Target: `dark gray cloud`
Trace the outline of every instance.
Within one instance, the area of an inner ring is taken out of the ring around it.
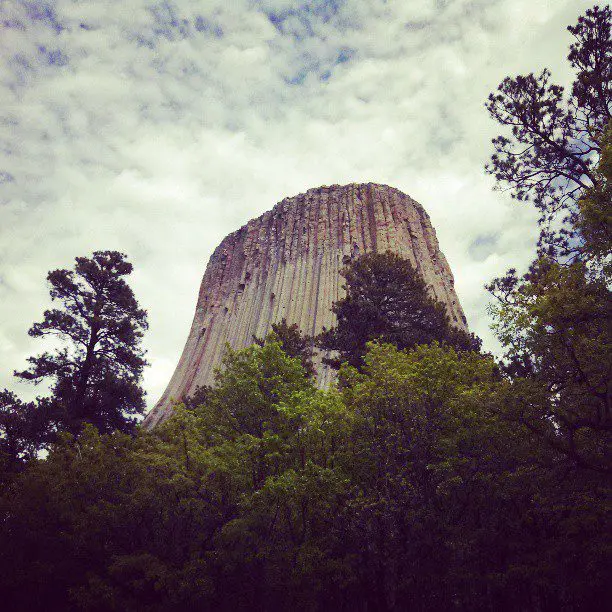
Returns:
[[[48,269],[71,265],[73,258],[100,248],[126,251],[136,267],[132,286],[150,314],[148,389],[153,403],[172,372],[188,330],[202,273],[211,252],[222,237],[285,197],[322,184],[372,180],[396,186],[421,201],[430,214],[456,277],[457,289],[473,329],[484,336],[488,347],[495,349],[485,312],[484,283],[510,265],[525,266],[532,254],[536,232],[533,212],[494,192],[482,170],[495,129],[481,105],[486,96],[506,74],[535,70],[547,64],[562,83],[569,78],[564,62],[569,37],[563,28],[590,4],[571,0],[470,0],[406,2],[375,0],[207,0],[113,2],[11,0],[0,4],[0,278],[0,384],[17,388],[9,373],[42,347],[25,333],[49,302],[44,281]]]

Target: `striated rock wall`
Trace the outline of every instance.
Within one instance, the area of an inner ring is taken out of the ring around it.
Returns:
[[[331,311],[331,304],[342,296],[340,271],[345,257],[353,257],[366,252],[391,250],[409,259],[421,273],[434,296],[446,305],[450,317],[456,326],[466,329],[466,321],[453,286],[453,277],[445,257],[439,249],[435,231],[425,210],[413,199],[394,188],[375,184],[352,184],[317,188],[281,201],[271,210],[226,237],[211,256],[202,281],[191,331],[176,370],[164,394],[146,419],[145,426],[152,427],[171,414],[172,403],[192,394],[198,385],[213,384],[215,368],[219,366],[227,343],[235,349],[251,345],[254,337],[265,337],[273,323],[285,318],[311,336],[334,325],[336,319]],[[332,374],[318,358],[319,384],[326,385]]]

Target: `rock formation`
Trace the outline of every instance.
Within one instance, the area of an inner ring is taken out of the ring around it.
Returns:
[[[342,295],[340,271],[347,257],[355,257],[366,252],[391,250],[409,259],[422,275],[434,296],[446,306],[451,320],[456,326],[466,329],[466,321],[453,286],[453,277],[447,262],[441,251],[428,215],[419,203],[396,189],[379,184],[351,184],[316,188],[294,197],[284,199],[271,210],[226,237],[211,256],[202,281],[191,331],[176,370],[165,392],[145,421],[145,427],[153,427],[171,414],[173,402],[193,394],[198,385],[213,384],[215,370],[220,364],[226,345],[239,349],[253,343],[253,337],[265,337],[273,323],[285,318],[311,336],[335,324],[331,306]],[[320,355],[316,362],[321,386],[329,382],[332,373],[320,362]]]

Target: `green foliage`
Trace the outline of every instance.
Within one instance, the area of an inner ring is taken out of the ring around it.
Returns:
[[[606,516],[603,488],[594,472],[567,468],[556,449],[539,443],[539,437],[507,416],[507,408],[517,396],[512,382],[502,378],[492,358],[435,344],[403,352],[391,345],[369,344],[362,372],[345,364],[341,371],[342,391],[314,389],[297,359],[287,356],[276,341],[229,353],[215,387],[206,394],[206,403],[190,409],[178,406],[173,417],[151,433],[103,435],[89,426],[76,438],[67,435],[51,447],[47,460],[33,460],[0,497],[0,545],[4,553],[0,579],[6,609],[163,610],[332,610],[431,610],[552,609],[568,609],[603,601],[605,547],[600,538]]]
[[[18,399],[16,395],[4,389],[0,393],[0,482],[20,470],[24,462],[36,458],[38,451],[42,449],[51,441],[54,429],[53,424],[53,412],[50,400],[39,398],[34,402],[25,403]]]
[[[318,344],[322,348],[336,352],[338,356],[327,360],[336,369],[345,361],[357,368],[361,367],[367,342],[373,340],[390,343],[402,349],[435,341],[442,342],[463,350],[479,350],[480,340],[452,326],[449,321],[444,305],[432,298],[428,293],[426,284],[408,260],[394,253],[369,253],[350,263],[341,273],[346,280],[346,296],[334,304],[333,310],[337,317],[337,326],[323,332],[318,339]]]
[[[233,430],[254,435],[262,435],[265,430],[275,427],[278,416],[275,406],[295,393],[313,388],[306,377],[299,358],[290,358],[282,349],[280,342],[270,341],[262,346],[254,345],[238,352],[228,351],[223,361],[223,368],[217,375],[216,384],[207,405],[212,409],[222,414],[228,424]]]
[[[274,598],[276,589],[301,582],[299,575],[287,575],[286,564],[300,557],[300,567],[316,568],[313,559],[328,517],[346,480],[333,468],[334,431],[341,432],[345,409],[338,396],[314,390],[297,359],[289,358],[275,342],[229,354],[208,403],[190,411],[178,407],[174,416],[152,434],[143,434],[133,439],[118,433],[102,436],[89,427],[76,439],[68,436],[52,448],[47,459],[34,462],[14,483],[2,501],[3,526],[0,544],[10,554],[0,580],[3,592],[10,593],[9,609],[70,608],[112,610],[165,610],[204,605],[204,609],[242,609],[256,605],[257,598]],[[258,567],[268,566],[277,576],[265,584],[258,573]]]
[[[525,517],[539,544],[538,559],[528,570],[545,594],[541,604],[554,609],[597,609],[607,578],[605,559],[611,554],[608,542],[596,535],[609,516],[609,489],[611,432],[612,312],[610,294],[610,206],[610,65],[610,8],[593,8],[569,31],[576,37],[568,58],[578,72],[569,106],[562,108],[561,89],[534,88],[528,101],[519,80],[504,82],[522,95],[510,105],[509,88],[490,101],[490,109],[513,108],[514,116],[492,113],[501,123],[513,124],[513,140],[496,139],[504,155],[493,159],[497,179],[510,185],[519,199],[531,199],[543,213],[542,222],[551,222],[559,209],[565,213],[564,226],[554,231],[545,226],[540,237],[543,248],[527,273],[520,279],[513,269],[487,287],[498,300],[491,308],[493,328],[506,351],[502,368],[506,391],[500,396],[499,411],[505,420],[533,437],[533,446],[542,450],[535,475],[524,485],[532,488],[532,499],[538,504]],[[521,576],[526,576],[527,564],[519,567]],[[530,145],[518,154],[516,145]],[[546,525],[544,533],[537,529],[539,524]],[[556,581],[557,591],[549,586]]]
[[[272,333],[276,339],[280,342],[284,352],[291,357],[298,357],[307,375],[312,378],[316,374],[313,363],[313,350],[314,342],[313,338],[303,334],[296,323],[289,325],[284,317],[280,322],[272,324]],[[255,342],[261,346],[266,342],[260,339],[255,339]]]
[[[608,471],[610,467],[608,454],[612,427],[610,411],[610,379],[612,364],[612,310],[608,286],[604,280],[590,278],[587,267],[581,263],[564,266],[541,259],[532,269],[528,279],[519,280],[515,277],[506,277],[506,293],[501,293],[498,282],[490,288],[499,298],[498,305],[491,308],[496,334],[506,348],[507,372],[514,377],[515,388],[524,390],[514,415],[580,465]]]
[[[594,171],[597,178],[596,184],[585,192],[578,202],[579,210],[575,220],[576,226],[582,238],[584,255],[583,259],[589,263],[589,272],[598,271],[608,279],[612,278],[612,141],[612,122],[611,120],[599,138],[599,144],[601,148],[601,155],[598,167]]]
[[[513,416],[578,465],[603,472],[612,472],[609,457],[612,428],[610,379],[612,371],[612,301],[610,297],[611,269],[610,192],[610,122],[602,138],[602,155],[599,166],[594,170],[601,178],[597,187],[587,190],[579,202],[579,211],[576,217],[583,241],[581,258],[571,262],[560,263],[549,257],[541,257],[533,263],[528,274],[519,279],[513,269],[504,277],[496,280],[487,287],[498,300],[490,310],[493,317],[493,328],[506,350],[506,370],[513,378],[518,400],[514,402]]]

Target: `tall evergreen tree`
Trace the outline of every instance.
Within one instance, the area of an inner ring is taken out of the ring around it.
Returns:
[[[113,251],[96,251],[91,258],[77,257],[74,270],[62,269],[51,271],[48,275],[51,299],[60,303],[60,307],[45,311],[43,320],[33,325],[29,331],[31,337],[54,336],[62,341],[61,347],[28,359],[30,366],[27,370],[14,373],[19,378],[37,383],[44,381],[50,383],[53,396],[53,412],[58,428],[77,434],[85,422],[89,422],[103,432],[130,430],[135,423],[134,415],[142,414],[145,406],[143,391],[139,383],[146,362],[141,344],[143,333],[147,329],[146,312],[140,307],[124,278],[133,271],[124,254]]]
[[[325,359],[335,369],[344,361],[355,367],[361,367],[368,340],[378,340],[404,349],[436,341],[447,344],[461,350],[479,350],[481,340],[452,326],[446,313],[445,306],[429,295],[426,284],[408,260],[394,253],[369,253],[350,263],[341,273],[346,280],[346,296],[334,304],[333,311],[337,316],[337,326],[319,335],[318,343],[321,348],[337,352],[337,357]]]
[[[580,256],[580,231],[575,219],[579,211],[578,201],[586,189],[600,187],[600,178],[595,170],[601,153],[601,133],[612,117],[612,49],[611,32],[612,14],[609,6],[602,8],[595,6],[580,17],[575,25],[567,27],[574,39],[568,59],[576,75],[569,96],[565,95],[564,88],[551,82],[551,72],[546,68],[538,75],[531,74],[505,78],[494,93],[490,94],[485,105],[491,116],[511,132],[493,138],[494,152],[486,171],[495,177],[499,187],[509,190],[513,198],[522,201],[532,201],[540,212],[541,233],[540,244],[542,253]]]

